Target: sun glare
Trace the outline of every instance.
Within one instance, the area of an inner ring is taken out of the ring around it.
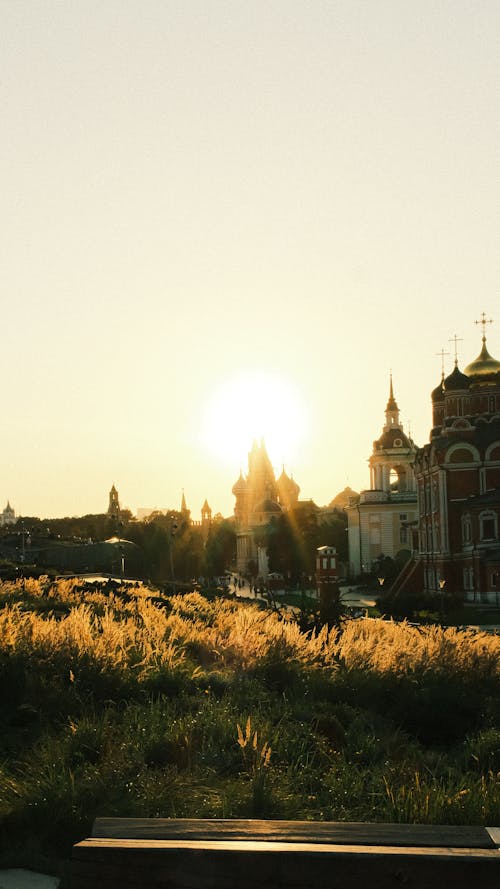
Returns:
[[[204,445],[222,461],[246,466],[246,457],[254,439],[264,438],[271,461],[277,466],[284,462],[290,469],[308,432],[307,411],[298,391],[288,382],[276,375],[260,372],[247,372],[236,376],[224,382],[210,396],[205,406],[202,428]]]

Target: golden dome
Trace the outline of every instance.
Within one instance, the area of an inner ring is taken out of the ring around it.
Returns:
[[[465,368],[464,372],[467,376],[476,377],[483,377],[493,375],[500,372],[500,362],[493,358],[489,353],[486,347],[486,338],[483,336],[483,345],[479,356]]]

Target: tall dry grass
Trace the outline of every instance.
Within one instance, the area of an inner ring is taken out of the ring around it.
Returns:
[[[197,593],[162,599],[154,589],[120,587],[90,588],[75,580],[50,581],[44,578],[0,585],[0,823],[12,837],[66,849],[89,830],[92,818],[100,814],[188,817],[271,817],[344,820],[386,820],[482,823],[500,818],[499,637],[436,627],[420,628],[379,620],[345,621],[340,631],[303,632],[294,620],[237,600],[209,601]]]

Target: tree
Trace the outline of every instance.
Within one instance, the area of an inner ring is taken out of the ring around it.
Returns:
[[[235,561],[236,555],[236,535],[233,522],[222,517],[212,522],[206,543],[205,552],[205,564],[204,573],[209,577],[223,574],[227,569],[232,567]]]

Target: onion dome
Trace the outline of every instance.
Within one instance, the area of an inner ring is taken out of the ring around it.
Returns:
[[[277,481],[277,485],[279,490],[284,494],[290,496],[288,497],[298,496],[300,492],[300,488],[293,478],[289,477],[283,468],[282,472]]]
[[[489,353],[486,347],[486,338],[483,336],[483,343],[480,355],[466,367],[465,372],[469,377],[483,377],[493,375],[500,372],[500,362],[493,358]]]
[[[432,403],[440,402],[444,400],[444,373],[438,386],[432,391],[431,396]]]
[[[240,475],[238,479],[233,486],[232,493],[236,496],[247,493],[247,482],[243,476],[241,470]]]
[[[452,391],[465,390],[469,389],[470,381],[469,377],[460,371],[456,363],[454,369],[449,376],[445,378],[443,385],[446,392]]]

